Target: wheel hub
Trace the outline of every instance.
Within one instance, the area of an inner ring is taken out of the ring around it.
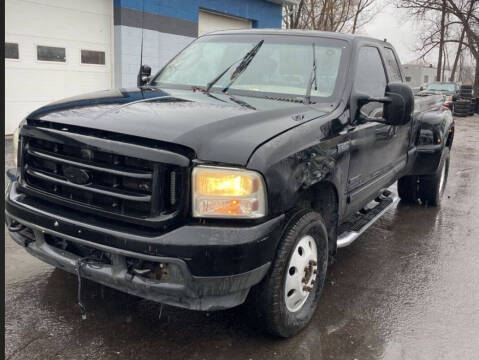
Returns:
[[[315,240],[309,235],[304,235],[297,244],[290,258],[285,278],[284,291],[285,304],[288,310],[292,312],[299,311],[306,301],[315,284],[317,275],[317,249]]]

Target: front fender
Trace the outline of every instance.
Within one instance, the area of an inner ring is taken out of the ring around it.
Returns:
[[[295,207],[308,191],[312,187],[320,182],[327,182],[332,184],[338,191],[339,202],[338,206],[340,214],[345,205],[345,200],[340,189],[344,189],[344,183],[347,178],[349,151],[343,151],[344,146],[348,144],[345,135],[341,135],[335,127],[339,120],[329,117],[316,119],[288,131],[274,138],[257,149],[250,159],[247,167],[263,173],[268,190],[268,201],[269,215],[274,216],[286,212]]]

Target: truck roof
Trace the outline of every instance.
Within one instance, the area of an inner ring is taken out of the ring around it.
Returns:
[[[335,32],[312,30],[286,29],[241,29],[237,30],[224,30],[211,32],[202,36],[215,35],[219,34],[223,35],[238,34],[250,35],[259,34],[269,35],[292,36],[310,36],[334,38],[351,42],[355,40],[362,39],[392,46],[389,42],[370,37],[363,36],[359,35]]]

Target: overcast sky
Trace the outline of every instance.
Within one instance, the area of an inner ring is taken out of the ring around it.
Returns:
[[[417,58],[417,54],[413,51],[417,40],[418,28],[419,27],[414,21],[410,20],[406,10],[402,9],[398,9],[393,6],[390,1],[384,0],[379,0],[379,3],[390,4],[385,6],[381,12],[377,14],[373,21],[366,25],[361,30],[362,34],[381,39],[386,38],[395,48],[403,64],[413,61]]]

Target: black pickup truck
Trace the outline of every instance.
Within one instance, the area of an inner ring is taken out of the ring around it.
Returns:
[[[404,79],[398,58],[390,43],[364,37],[313,31],[251,30],[219,32],[200,37],[176,56],[157,74],[148,78],[148,68],[143,65],[138,88],[103,91],[58,101],[33,112],[21,123],[18,131],[17,172],[6,192],[6,222],[12,238],[33,255],[54,266],[90,280],[147,299],[184,308],[207,311],[230,308],[249,301],[269,332],[284,337],[293,336],[308,324],[317,306],[329,263],[341,247],[347,246],[398,201],[398,195],[387,189],[397,181],[399,198],[404,202],[438,206],[446,184],[455,125],[449,109],[444,107],[440,96],[431,95],[415,99]]]

